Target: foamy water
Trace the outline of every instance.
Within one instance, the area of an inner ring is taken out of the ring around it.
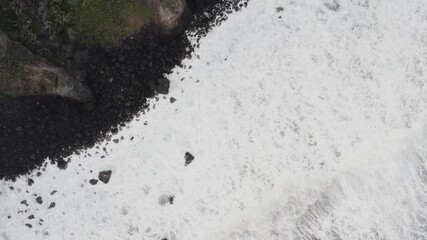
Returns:
[[[73,156],[67,171],[61,171],[51,164],[31,188],[26,185],[27,176],[14,183],[0,182],[0,239],[166,239],[170,240],[211,239],[275,240],[280,239],[385,239],[427,239],[427,97],[425,73],[427,69],[427,5],[423,0],[367,1],[318,1],[252,0],[246,9],[230,15],[228,20],[205,37],[191,59],[185,60],[183,68],[176,68],[171,75],[171,96],[178,100],[172,104],[167,99],[153,100],[151,110],[133,121],[111,139],[120,139],[119,143],[105,142],[98,146],[107,148],[108,154],[97,153],[98,149],[87,150],[90,155]],[[111,181],[107,184],[90,185],[87,180],[97,177],[98,170],[113,170]],[[196,158],[189,166],[185,167],[184,152],[191,152]],[[169,196],[175,196],[173,204],[159,204]],[[34,193],[43,196],[43,205],[36,204]],[[56,208],[47,209],[51,201],[56,202]],[[28,207],[19,203],[25,199],[30,203]],[[36,217],[31,220],[27,218],[31,213]],[[33,227],[29,229],[24,223],[31,223]]]

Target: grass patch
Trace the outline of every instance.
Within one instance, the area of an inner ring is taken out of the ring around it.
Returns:
[[[71,46],[73,42],[77,41],[88,46],[95,45],[107,46],[116,43],[126,37],[130,36],[139,30],[145,23],[149,22],[152,16],[152,11],[148,5],[142,4],[140,0],[50,0],[46,2],[31,2],[24,0],[0,0],[0,29],[8,34],[11,38],[20,42],[35,52],[41,53],[41,40],[50,44],[56,44],[57,39],[61,39],[66,45]],[[41,19],[38,17],[41,14],[45,14],[47,18]],[[50,61],[62,56],[53,56]],[[43,39],[43,36],[48,36],[48,39]]]
[[[103,46],[113,44],[128,36],[132,35],[136,31],[151,17],[151,11],[148,6],[142,4],[136,0],[69,0],[69,4],[72,6],[75,23],[75,36],[77,40],[88,45],[99,44]]]
[[[140,5],[137,8],[140,14],[140,18],[145,22],[147,22],[151,19],[152,15],[152,12],[149,6],[141,4],[137,4]]]

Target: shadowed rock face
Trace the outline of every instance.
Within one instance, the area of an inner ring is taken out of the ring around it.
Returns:
[[[20,44],[10,40],[4,33],[0,32],[0,96],[9,96],[13,97],[20,96],[43,95],[56,95],[82,102],[86,102],[93,99],[91,91],[83,84],[81,80],[73,77],[66,73],[64,69],[55,66],[46,60],[32,53]]]

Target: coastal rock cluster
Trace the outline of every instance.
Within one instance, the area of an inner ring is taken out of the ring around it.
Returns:
[[[106,47],[98,45],[86,49],[80,46],[75,46],[73,58],[66,62],[64,69],[85,79],[84,83],[90,90],[93,96],[93,100],[86,102],[77,101],[67,98],[51,95],[36,95],[21,97],[4,97],[0,99],[0,169],[0,178],[13,178],[34,169],[42,170],[47,163],[46,158],[63,169],[67,166],[67,156],[82,149],[94,147],[95,143],[103,139],[115,143],[121,140],[114,135],[130,120],[137,114],[142,114],[145,110],[149,110],[149,98],[156,100],[162,97],[158,94],[167,94],[169,89],[169,81],[166,77],[174,67],[181,64],[182,60],[190,56],[197,43],[190,42],[188,36],[203,36],[214,26],[227,18],[222,14],[226,9],[239,9],[246,6],[246,1],[225,0],[227,1],[210,0],[202,3],[198,2],[187,1],[187,6],[192,15],[191,21],[176,32],[169,34],[159,31],[158,26],[147,26],[137,33],[112,46]],[[99,154],[107,154],[105,149],[99,149]],[[171,100],[170,105],[175,101]]]
[[[0,97],[11,97],[35,95],[55,95],[82,102],[92,101],[92,94],[88,87],[83,84],[87,74],[88,52],[93,46],[100,46],[105,49],[120,45],[123,39],[139,33],[147,28],[156,29],[157,34],[171,35],[179,33],[190,21],[191,15],[185,0],[168,0],[160,1],[142,0],[122,1],[110,0],[103,2],[92,0],[87,2],[77,1],[44,1],[40,2],[13,0],[4,0],[0,6],[0,68]],[[29,21],[34,23],[29,26],[24,24]],[[65,27],[67,30],[58,30]],[[53,60],[52,64],[47,59]],[[6,32],[1,32],[3,28]]]

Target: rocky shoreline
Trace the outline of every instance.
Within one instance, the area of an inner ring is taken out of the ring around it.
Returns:
[[[163,76],[168,73],[185,58],[189,56],[196,46],[190,43],[183,30],[190,30],[197,36],[203,36],[215,25],[226,19],[224,11],[238,10],[246,6],[247,1],[231,0],[222,1],[218,0],[192,0],[187,2],[189,8],[193,15],[192,21],[174,34],[161,34],[155,26],[145,28],[139,33],[125,40],[116,46],[108,48],[95,47],[88,50],[88,54],[81,56],[88,61],[83,66],[87,67],[87,75],[85,83],[91,90],[95,98],[92,102],[82,103],[56,96],[35,96],[0,99],[0,108],[0,178],[13,179],[18,176],[38,168],[43,168],[44,161],[48,156],[52,163],[58,164],[62,168],[66,168],[66,157],[82,149],[91,147],[111,133],[114,135],[128,121],[142,110],[149,107],[146,98],[166,97],[158,94],[168,94],[169,81]]]

